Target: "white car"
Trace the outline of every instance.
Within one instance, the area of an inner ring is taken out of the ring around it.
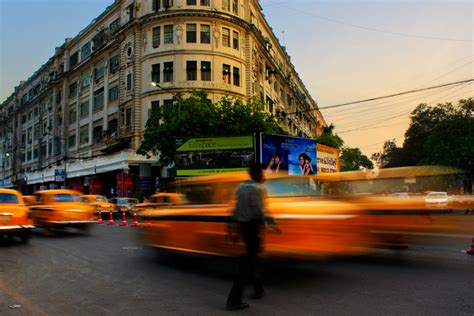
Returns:
[[[447,192],[431,192],[425,196],[425,205],[429,208],[443,209],[447,209],[448,207],[448,196]]]

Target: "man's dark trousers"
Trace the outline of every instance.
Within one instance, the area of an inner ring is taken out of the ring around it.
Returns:
[[[246,249],[246,253],[240,257],[239,264],[239,273],[235,279],[227,301],[227,306],[237,306],[241,304],[245,285],[251,282],[254,288],[255,294],[261,294],[263,291],[263,287],[257,269],[257,264],[258,254],[261,248],[260,231],[264,222],[260,221],[249,221],[247,222],[239,222],[241,231],[241,236],[245,244]]]

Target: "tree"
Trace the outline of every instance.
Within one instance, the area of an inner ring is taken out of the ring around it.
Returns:
[[[336,134],[334,134],[334,130],[335,126],[332,123],[328,126],[323,127],[323,133],[319,136],[317,138],[317,143],[325,145],[331,147],[341,149],[344,144],[344,142],[341,137]]]
[[[391,140],[387,140],[384,144],[382,152],[375,153],[370,157],[375,161],[380,168],[399,167],[405,165],[404,153],[403,148],[397,146],[394,138]]]
[[[256,133],[260,132],[286,134],[274,119],[263,110],[263,105],[259,101],[252,99],[247,102],[226,97],[215,103],[211,102],[204,91],[194,91],[186,97],[178,93],[174,98],[173,106],[154,110],[146,125],[143,141],[138,149],[137,153],[148,157],[157,156],[159,161],[165,164],[173,163],[176,148],[175,139],[186,139],[196,137],[223,136],[231,136]]]
[[[464,171],[464,188],[466,192],[472,193],[472,183],[474,176],[474,117],[461,117],[444,121],[437,125],[432,131],[428,137],[424,147],[424,151],[427,155],[423,158],[422,163],[436,165],[443,165],[456,167]]]
[[[374,167],[372,161],[370,161],[368,157],[362,154],[361,150],[359,148],[355,148],[343,147],[341,154],[341,171],[351,171],[358,170],[362,167],[371,169]]]

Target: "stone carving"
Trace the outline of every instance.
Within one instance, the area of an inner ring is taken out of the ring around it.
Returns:
[[[183,28],[181,24],[178,24],[176,28],[176,40],[178,45],[180,45],[183,34]]]
[[[220,34],[219,26],[217,24],[213,24],[213,29],[214,43],[216,48],[220,47],[219,46]]]

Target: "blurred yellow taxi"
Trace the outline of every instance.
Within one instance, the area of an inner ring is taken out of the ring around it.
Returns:
[[[99,211],[104,212],[108,212],[113,210],[112,204],[111,204],[105,196],[99,195],[82,195],[80,198],[82,202],[83,202],[93,207],[95,212],[98,213]]]
[[[25,244],[29,239],[31,230],[34,228],[32,214],[25,204],[21,193],[15,190],[7,189],[0,189],[0,237],[3,235],[18,236]]]
[[[37,198],[33,195],[24,195],[23,197],[25,205],[29,206],[35,203],[36,199]]]
[[[272,216],[283,233],[277,234],[269,230],[264,232],[263,237],[265,244],[263,256],[273,258],[324,258],[360,254],[367,252],[366,245],[371,243],[371,235],[365,233],[357,219],[360,210],[358,206],[341,201],[316,201],[312,195],[315,188],[309,178],[299,177],[275,177],[264,182],[269,194],[268,205],[268,216]],[[229,236],[226,232],[226,228],[231,219],[235,191],[240,184],[249,178],[246,173],[228,173],[201,177],[181,181],[177,186],[184,195],[189,199],[189,203],[182,205],[172,205],[144,211],[140,213],[140,220],[143,225],[142,236],[144,243],[149,246],[168,250],[220,256],[233,256],[243,252],[243,243],[235,236]]]
[[[146,210],[150,210],[154,208],[160,207],[171,206],[184,205],[190,203],[184,194],[176,193],[161,192],[151,196],[149,202],[147,202],[136,204],[137,212],[140,212]]]
[[[80,201],[80,192],[71,190],[59,189],[61,190],[51,190],[39,191],[35,193],[36,199],[36,204],[29,206],[34,215],[34,219],[35,225],[48,228],[55,227],[72,227],[80,229],[87,233],[88,233],[94,220],[93,217],[94,208]]]

